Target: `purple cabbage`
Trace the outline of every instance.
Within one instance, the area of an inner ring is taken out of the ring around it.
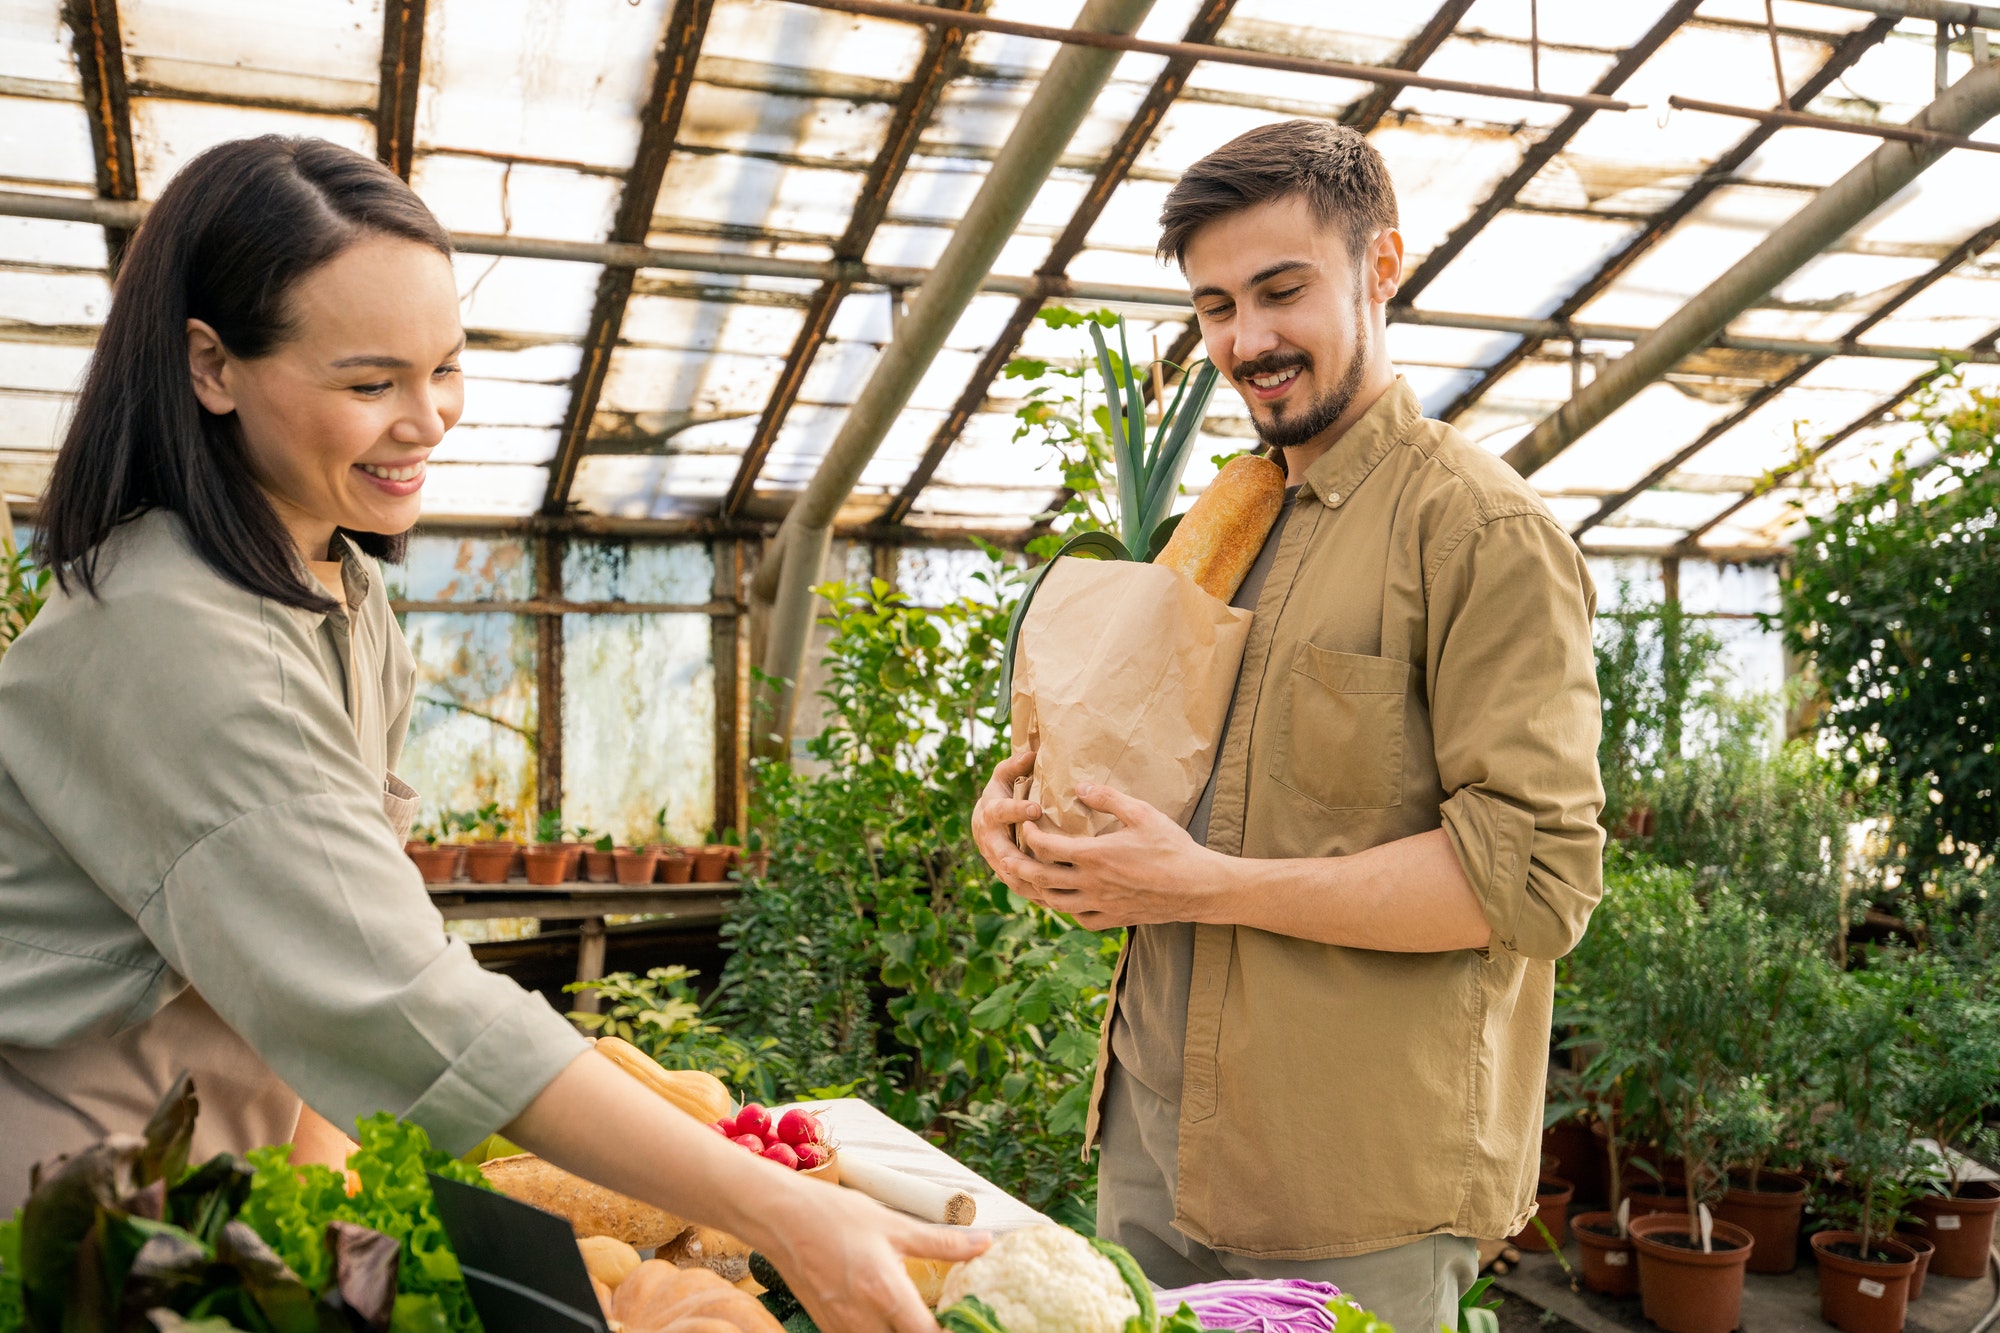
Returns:
[[[1178,1309],[1183,1302],[1191,1308],[1203,1330],[1237,1330],[1246,1333],[1333,1333],[1336,1322],[1327,1305],[1342,1294],[1335,1285],[1298,1279],[1280,1280],[1243,1279],[1204,1283],[1156,1293],[1157,1306],[1163,1315]]]

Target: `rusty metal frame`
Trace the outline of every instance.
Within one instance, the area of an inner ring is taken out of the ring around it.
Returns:
[[[1100,167],[1062,234],[1055,240],[1037,274],[1038,286],[1020,298],[1008,321],[974,371],[904,485],[882,516],[891,526],[902,522],[971,417],[976,413],[1050,293],[1063,280],[1068,264],[1083,250],[1088,235],[1117,188],[1150,141],[1167,110],[1184,87],[1197,62],[1191,58],[1170,58]],[[1187,43],[1206,43],[1214,37],[1235,4],[1235,0],[1205,0],[1187,28]]]
[[[699,53],[715,0],[676,0],[666,25],[645,110],[639,144],[620,199],[609,238],[612,243],[642,244],[645,240],[694,77]],[[552,515],[564,512],[607,375],[634,283],[635,269],[609,266],[601,274],[555,458],[551,462],[542,513]]]
[[[1515,169],[1429,254],[1400,286],[1396,299],[1401,303],[1411,304],[1456,256],[1462,252],[1493,218],[1499,215],[1588,122],[1593,111],[1578,107],[1525,151]],[[1701,0],[1676,0],[1638,41],[1624,50],[1591,90],[1609,96],[1644,65],[1693,15]]]
[[[1572,537],[1580,539],[1586,531],[1607,521],[1634,500],[1672,474],[1679,467],[1814,369],[1833,356],[1805,356],[1791,371],[1753,392],[1743,404],[1700,433],[1695,440],[1669,456],[1634,484],[1604,499],[1598,510],[1572,530]],[[2000,242],[2000,222],[1992,223],[1962,242],[1932,268],[1904,285],[1896,294],[1854,324],[1839,340],[1845,342],[1859,339],[1913,299],[1964,264]],[[1928,381],[1928,374],[1917,382]]]
[[[962,71],[965,30],[951,27],[930,28],[924,50],[896,108],[882,147],[870,167],[845,230],[833,248],[834,260],[861,264],[873,237],[884,218],[901,177],[948,84]],[[725,519],[737,517],[754,494],[756,482],[787,415],[795,404],[804,379],[824,341],[838,307],[855,284],[842,276],[823,281],[807,305],[804,320],[720,508]],[[989,0],[942,0],[942,8],[983,11]]]
[[[1567,296],[1549,317],[1560,322],[1571,318],[1667,236],[1715,191],[1732,180],[1737,170],[1777,132],[1776,125],[1759,124],[1723,155],[1676,199]],[[1883,17],[1848,35],[1820,67],[1787,100],[1787,107],[1804,108],[1895,28],[1896,19]],[[1487,391],[1535,353],[1545,340],[1538,338],[1522,338],[1438,413],[1441,420],[1455,421],[1472,407]]]
[[[378,95],[375,117],[377,157],[406,181],[410,179],[414,159],[416,115],[420,93],[427,0],[385,0]]]
[[[116,0],[64,0],[62,15],[72,35],[72,49],[79,76],[93,154],[98,198],[137,201],[139,194],[130,110],[130,97]],[[134,228],[105,226],[109,273],[115,275]]]

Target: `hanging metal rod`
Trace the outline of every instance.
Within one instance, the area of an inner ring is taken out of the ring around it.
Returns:
[[[1441,78],[1383,66],[1323,60],[1217,45],[1152,40],[1099,31],[1053,27],[890,0],[790,0],[794,3],[822,9],[920,24],[959,27],[1072,45],[1318,75],[1376,84],[1552,104],[1599,111],[1633,110],[1633,104],[1597,94],[1567,94]]]
[[[1709,102],[1673,95],[1668,98],[1669,106],[1678,109],[1758,121],[1767,124],[1818,129],[1890,140],[2000,154],[2000,143],[1898,125],[1865,124],[1837,118],[1787,110],[1761,109]]]
[[[1634,326],[1595,324],[1561,320],[1523,319],[1390,306],[1388,322],[1516,335],[1539,340],[1591,341],[1636,343],[1653,330]],[[2000,354],[1984,351],[1931,348],[1918,346],[1865,343],[1850,339],[1827,341],[1750,337],[1721,334],[1705,342],[1705,347],[1788,356],[1825,358],[1839,356],[1935,362],[1944,355],[1956,360],[2000,365]]]
[[[1894,17],[1955,24],[2000,30],[2000,7],[1947,0],[1811,0],[1825,6],[1867,12]]]

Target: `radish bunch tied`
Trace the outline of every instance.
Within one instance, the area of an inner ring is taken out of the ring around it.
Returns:
[[[811,1171],[823,1166],[832,1158],[832,1149],[823,1123],[810,1112],[797,1108],[789,1110],[774,1124],[766,1107],[750,1102],[734,1115],[710,1123],[713,1130],[746,1149],[793,1170]]]

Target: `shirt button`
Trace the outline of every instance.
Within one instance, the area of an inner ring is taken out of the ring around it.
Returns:
[[[1337,492],[1329,492],[1326,497],[1326,503],[1331,507],[1338,507],[1342,502],[1342,496]]]

